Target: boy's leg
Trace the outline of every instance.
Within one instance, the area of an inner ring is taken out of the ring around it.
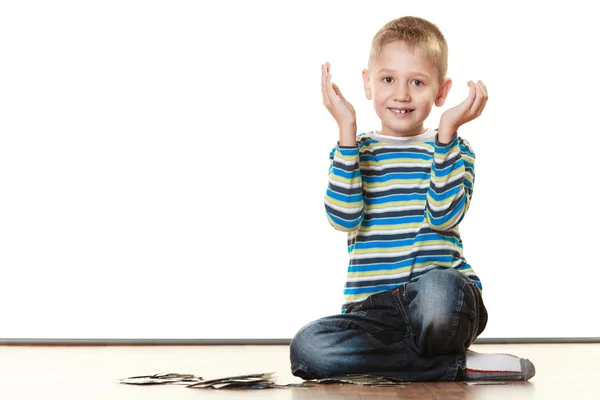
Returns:
[[[417,347],[421,356],[431,356],[439,354],[456,353],[464,354],[466,350],[484,330],[487,324],[488,316],[487,311],[478,288],[467,276],[457,270],[449,268],[445,269],[432,270],[424,275],[416,282],[412,282],[400,289],[403,301],[407,306],[411,326],[414,333]]]
[[[466,366],[457,377],[457,380],[530,380],[535,374],[535,367],[530,360],[507,354],[491,354],[477,353],[467,349],[483,331],[487,323],[487,311],[483,303],[480,291],[470,279],[456,270],[448,270],[466,282],[473,290],[463,290],[447,294],[448,300],[447,307],[435,303],[443,300],[443,296],[436,296],[432,294],[439,291],[447,278],[438,273],[434,275],[425,274],[422,279],[428,278],[425,287],[407,286],[407,299],[410,303],[409,307],[413,329],[418,340],[418,346],[423,355],[442,353],[452,350],[461,352],[466,351]],[[448,308],[454,305],[456,309]],[[463,304],[461,308],[461,296]],[[448,317],[445,321],[444,315]]]
[[[314,379],[353,374],[367,374],[387,376],[410,381],[459,380],[464,377],[465,361],[465,350],[483,329],[487,320],[487,313],[473,283],[461,273],[455,270],[433,270],[424,275],[417,281],[395,289],[375,294],[351,307],[346,314],[329,316],[305,325],[295,336],[290,346],[290,356],[293,374],[304,379]]]

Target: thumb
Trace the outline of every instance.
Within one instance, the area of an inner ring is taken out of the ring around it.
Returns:
[[[338,86],[334,83],[332,83],[333,90],[335,91],[335,92],[341,99],[346,100],[344,96],[342,94]]]

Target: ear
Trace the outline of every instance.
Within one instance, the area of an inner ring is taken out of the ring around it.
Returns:
[[[362,74],[364,86],[365,94],[368,100],[372,100],[372,92],[370,82],[369,72],[365,69],[363,69]]]
[[[442,83],[439,88],[438,91],[435,101],[435,105],[439,107],[443,105],[451,88],[452,84],[452,80],[450,78],[446,78]]]

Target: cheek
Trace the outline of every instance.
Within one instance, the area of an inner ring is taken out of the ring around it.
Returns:
[[[435,99],[435,97],[428,93],[428,94],[419,97],[419,100],[418,100],[420,108],[424,109],[429,110],[431,109],[434,103]]]

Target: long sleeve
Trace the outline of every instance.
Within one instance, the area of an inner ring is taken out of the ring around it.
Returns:
[[[340,146],[338,145],[330,152],[330,163],[328,179],[328,185],[324,200],[326,214],[331,225],[336,229],[340,231],[349,232],[357,230],[361,225],[364,215],[364,201],[362,191],[362,180],[359,165],[359,146],[352,147]]]
[[[438,231],[448,231],[457,226],[462,220],[469,207],[473,191],[475,174],[474,169],[475,155],[467,141],[455,135],[452,141],[446,145],[439,142],[437,136],[434,141],[434,158],[432,164],[430,186],[427,193],[427,199],[425,212],[427,221],[431,228]]]

